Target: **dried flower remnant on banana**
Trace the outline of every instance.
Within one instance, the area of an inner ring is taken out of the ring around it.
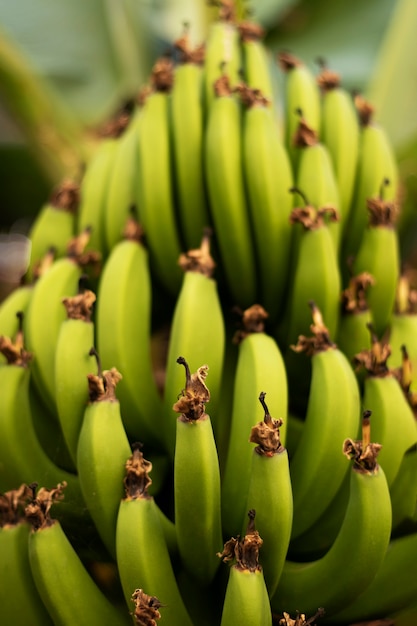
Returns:
[[[240,344],[246,337],[254,333],[263,333],[265,330],[265,323],[269,316],[268,312],[259,304],[255,304],[243,311],[237,308],[234,311],[239,314],[241,327],[235,334],[232,341],[236,344]]]
[[[310,327],[313,334],[310,338],[303,335],[299,336],[298,341],[296,345],[291,345],[292,350],[296,352],[303,352],[309,356],[312,356],[323,351],[336,348],[336,344],[331,340],[329,332],[324,323],[322,315],[320,310],[314,302],[309,302],[312,314],[313,322]]]
[[[149,475],[152,469],[152,463],[144,458],[142,451],[142,445],[138,443],[133,446],[133,450],[132,454],[126,462],[125,466],[126,474],[124,479],[125,497],[127,499],[135,499],[139,498],[146,499],[150,499],[151,497],[147,491],[152,483],[152,480]]]
[[[66,309],[68,319],[77,319],[87,322],[91,321],[92,315],[92,307],[96,299],[96,295],[90,290],[86,290],[76,295],[76,296],[64,298],[62,301]]]
[[[382,447],[382,445],[378,443],[372,443],[370,439],[370,418],[373,411],[367,410],[363,412],[362,425],[362,440],[358,440],[346,439],[343,444],[343,453],[354,462],[353,466],[355,470],[364,473],[374,473],[379,467],[377,460],[378,455]]]
[[[151,596],[147,594],[141,589],[136,589],[132,595],[132,601],[136,605],[133,614],[134,622],[137,626],[156,626],[156,622],[162,617],[159,610],[163,605],[155,596]]]
[[[183,271],[185,272],[189,271],[199,273],[210,278],[212,277],[216,264],[210,253],[210,242],[212,231],[210,228],[206,228],[203,235],[200,247],[199,248],[193,249],[181,254],[179,258],[178,263]]]
[[[195,421],[204,419],[208,416],[205,412],[205,405],[210,399],[210,393],[205,383],[208,372],[208,366],[204,365],[198,368],[197,372],[191,374],[187,361],[182,356],[178,357],[177,362],[185,367],[186,375],[186,385],[180,397],[173,406],[173,410],[181,415],[178,417],[184,421]]]
[[[19,488],[7,491],[0,494],[0,528],[16,525],[25,519],[25,508],[28,503],[33,497],[33,491],[31,487],[26,484],[22,484]]]
[[[262,456],[272,456],[283,451],[284,449],[281,443],[279,429],[283,423],[282,419],[272,419],[265,401],[266,392],[261,392],[259,398],[265,413],[263,421],[260,422],[253,426],[251,430],[249,441],[256,444],[255,452]]]
[[[242,539],[239,535],[236,539],[233,537],[225,542],[223,551],[216,554],[224,562],[229,562],[235,559],[235,567],[238,569],[251,572],[260,571],[262,568],[259,562],[259,551],[263,543],[263,541],[255,527],[255,510],[251,509],[248,514],[249,519],[245,536]]]
[[[50,511],[53,505],[54,504],[63,500],[64,496],[64,490],[67,485],[68,484],[64,481],[58,484],[55,488],[49,489],[42,487],[36,493],[37,485],[35,482],[29,486],[32,491],[32,501],[25,507],[25,517],[31,524],[35,531],[52,526],[55,522],[55,520],[51,518]]]
[[[102,371],[99,356],[95,348],[91,348],[89,355],[96,357],[98,369],[98,374],[88,374],[87,378],[88,380],[89,399],[90,403],[105,401],[118,402],[115,390],[118,383],[122,378],[121,373],[114,367],[109,370]]]
[[[311,617],[307,619],[305,614],[301,613],[297,613],[295,618],[291,618],[290,614],[286,612],[283,612],[282,617],[277,617],[273,616],[273,624],[276,624],[276,626],[315,626],[315,620],[325,615],[325,610],[322,608],[318,608],[317,612]]]

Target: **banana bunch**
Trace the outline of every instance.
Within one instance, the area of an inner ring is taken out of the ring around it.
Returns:
[[[6,625],[179,625],[345,626],[370,619],[408,626],[416,623],[417,493],[417,279],[403,261],[397,233],[401,183],[390,143],[370,103],[344,89],[339,75],[322,62],[317,73],[287,51],[272,60],[262,41],[262,28],[239,15],[232,0],[222,0],[204,42],[192,43],[191,25],[186,25],[169,53],[156,60],[147,85],[107,123],[93,158],[65,179],[40,211],[29,234],[33,252],[25,279],[0,305],[0,623]],[[282,91],[276,90],[278,73],[283,73]]]

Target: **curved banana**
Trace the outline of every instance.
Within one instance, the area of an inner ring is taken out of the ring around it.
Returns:
[[[349,469],[340,452],[344,440],[349,437],[356,437],[359,427],[361,406],[359,388],[354,371],[346,357],[331,340],[331,335],[324,324],[319,308],[312,304],[312,337],[301,336],[294,349],[298,352],[304,352],[311,357],[312,370],[306,415],[302,433],[290,465],[291,482],[293,491],[293,510],[292,539],[297,537],[308,530],[319,518],[339,490]]]
[[[210,393],[205,384],[208,366],[200,366],[195,374],[191,374],[187,363],[183,357],[178,357],[177,362],[185,366],[186,376],[185,389],[173,408],[179,415],[177,419],[177,430],[174,463],[174,507],[179,553],[181,562],[190,575],[204,587],[210,584],[214,577],[219,564],[216,554],[222,543],[221,508],[220,499],[220,473],[216,447],[209,415],[205,411],[205,403],[210,400]]]
[[[122,375],[114,368],[102,371],[96,351],[91,349],[98,361],[99,375],[89,374],[88,385],[90,401],[85,410],[84,417],[79,435],[77,450],[77,465],[81,489],[88,509],[103,542],[112,557],[116,556],[116,528],[118,508],[123,495],[123,483],[125,462],[130,457],[131,449],[120,415],[120,406],[115,394],[115,388]]]
[[[278,61],[281,68],[285,73],[284,98],[284,117],[285,141],[293,166],[293,171],[297,173],[300,154],[300,148],[294,144],[294,140],[299,124],[299,111],[301,110],[304,118],[308,124],[316,133],[320,134],[321,122],[321,109],[320,94],[316,79],[310,69],[300,60],[295,56],[287,52],[281,52],[278,57]]]
[[[61,498],[65,483],[61,483],[56,487],[50,490],[41,487],[34,496],[33,501],[27,505],[25,513],[33,528],[29,535],[29,558],[32,575],[41,598],[50,615],[55,626],[69,626],[74,623],[83,626],[126,626],[132,622],[127,611],[125,615],[110,602],[91,577],[73,546],[64,532],[58,520],[51,518],[49,510],[52,504]]]
[[[90,353],[91,346],[94,345],[94,324],[92,320],[92,308],[96,298],[95,294],[88,289],[74,296],[64,298],[62,303],[66,310],[67,318],[61,324],[57,339],[56,347],[54,379],[57,414],[60,425],[68,450],[73,461],[76,465],[78,437],[89,397],[88,393],[87,376],[95,368],[95,358]]]
[[[211,106],[215,100],[216,96],[214,87],[216,82],[221,76],[225,67],[232,85],[236,85],[240,80],[240,74],[242,65],[239,35],[236,23],[236,17],[233,2],[224,1],[219,3],[219,10],[217,19],[212,22],[205,43],[204,68],[203,80],[205,113],[206,117],[209,115]]]
[[[263,421],[252,427],[249,442],[257,444],[253,451],[247,501],[247,510],[256,510],[256,526],[263,539],[263,548],[260,560],[269,596],[273,595],[278,585],[289,546],[293,516],[293,504],[292,489],[287,451],[281,444],[279,429],[282,425],[282,420],[272,418],[265,402],[265,393],[261,392],[259,398],[265,413]]]
[[[160,282],[167,291],[174,295],[178,292],[181,281],[181,274],[177,263],[182,247],[175,215],[172,171],[172,132],[169,113],[171,92],[174,77],[172,60],[162,56],[154,65],[151,77],[151,88],[143,99],[140,111],[140,119],[137,130],[138,164],[135,193],[136,203],[140,222],[143,227],[149,249],[151,264]]]
[[[339,257],[342,224],[340,193],[332,159],[327,145],[321,142],[317,133],[306,121],[302,114],[294,140],[296,145],[300,150],[296,180],[296,185],[308,199],[308,203],[318,208],[328,206],[333,207],[337,214],[337,219],[328,219],[327,224],[333,239],[337,258]]]
[[[343,258],[348,258],[357,254],[368,221],[367,210],[367,199],[379,196],[381,182],[386,179],[390,181],[390,185],[385,189],[384,196],[385,201],[393,201],[397,199],[399,178],[398,167],[390,141],[383,127],[373,120],[374,108],[358,94],[354,101],[357,109],[361,126],[355,189],[349,214],[349,218],[345,229],[343,247]]]
[[[98,250],[104,259],[108,253],[106,241],[106,207],[112,171],[116,161],[119,143],[119,136],[125,129],[129,120],[129,115],[124,111],[122,111],[111,120],[104,127],[95,152],[87,164],[80,183],[80,200],[77,223],[77,232],[81,234],[86,228],[91,229],[91,236],[87,246],[89,250]]]
[[[178,397],[178,391],[183,387],[183,372],[176,361],[179,354],[186,355],[187,362],[192,370],[196,369],[201,362],[206,362],[210,369],[210,391],[213,407],[210,411],[210,417],[216,438],[218,433],[219,421],[218,415],[225,348],[225,325],[216,282],[212,277],[215,265],[210,253],[210,232],[205,232],[200,247],[180,256],[179,262],[184,272],[183,282],[175,306],[172,318],[167,355],[164,391],[164,430],[167,448],[171,456],[174,456],[176,433],[176,424],[173,418],[172,405]]]
[[[158,426],[162,405],[161,399],[153,373],[151,354],[151,318],[152,294],[148,252],[142,242],[142,233],[140,225],[131,217],[125,226],[124,239],[116,244],[106,261],[99,279],[95,321],[98,352],[105,370],[115,366],[122,374],[117,393],[120,404],[123,423],[130,439],[161,447],[163,443],[163,436]]]
[[[222,517],[224,532],[234,537],[240,531],[244,517],[251,472],[251,463],[253,451],[248,441],[253,424],[256,423],[261,408],[258,400],[260,388],[268,394],[268,403],[271,413],[283,420],[281,432],[281,442],[285,446],[286,429],[285,425],[288,407],[287,378],[283,359],[279,348],[274,338],[266,333],[264,329],[267,312],[259,305],[254,305],[242,313],[242,331],[238,332],[235,338],[239,345],[233,389],[233,401],[230,427],[229,442],[222,479]]]
[[[6,337],[0,337],[0,350],[7,359],[7,364],[0,365],[0,374],[2,390],[0,398],[0,491],[7,491],[14,488],[16,484],[30,483],[35,481],[41,484],[50,485],[62,481],[67,482],[67,498],[60,511],[60,519],[65,525],[73,523],[86,523],[85,506],[77,476],[59,467],[51,460],[42,447],[35,431],[31,411],[29,388],[31,373],[31,354],[26,351],[20,334],[14,343]]]
[[[342,447],[345,454],[354,461],[350,471],[350,492],[348,505],[342,526],[332,546],[322,558],[309,562],[299,562],[286,561],[277,591],[271,600],[273,611],[313,613],[319,606],[324,608],[326,619],[344,608],[364,591],[371,583],[382,564],[390,540],[391,524],[391,508],[389,490],[382,467],[378,465],[377,456],[380,446],[369,442],[368,427],[365,420],[362,441],[346,440]]]
[[[135,187],[138,156],[137,158],[138,129],[140,125],[140,117],[141,113],[139,106],[130,113],[126,126],[116,140],[116,144],[105,190],[104,205],[103,211],[104,215],[103,238],[105,242],[105,249],[109,254],[115,245],[123,238],[124,228],[135,199]]]
[[[30,527],[24,518],[24,508],[31,495],[31,490],[26,484],[22,484],[19,488],[0,494],[0,575],[2,582],[0,589],[0,620],[2,624],[33,624],[33,626],[53,626],[53,622],[40,597],[34,582],[30,569],[28,550],[28,539]]]
[[[34,381],[42,398],[53,414],[56,414],[55,363],[56,344],[61,324],[66,318],[65,309],[62,304],[62,298],[77,295],[79,282],[83,272],[83,266],[97,259],[96,253],[83,252],[90,235],[89,231],[86,231],[69,243],[66,256],[56,260],[46,272],[41,275],[34,285],[27,312],[24,318],[24,329],[26,342],[28,350],[34,354],[33,371]]]
[[[273,112],[265,98],[263,93],[242,85],[238,91],[245,108],[243,115],[243,169],[248,197],[248,206],[253,227],[255,248],[260,277],[260,302],[268,312],[271,321],[275,322],[283,309],[287,287],[293,229],[289,219],[293,206],[293,197],[289,190],[293,185],[292,170],[287,150],[279,138]]]
[[[65,255],[68,243],[75,236],[76,216],[80,200],[80,191],[79,184],[66,178],[53,191],[48,201],[40,210],[28,234],[31,244],[31,256],[26,276],[28,283],[33,280],[37,271],[37,267],[51,248],[55,250],[55,258],[59,258]]]
[[[160,519],[160,512],[154,500],[148,493],[148,487],[152,481],[149,475],[152,469],[152,463],[144,459],[140,448],[134,448],[132,456],[126,461],[125,496],[120,503],[117,520],[116,537],[116,555],[119,574],[126,601],[129,606],[133,592],[139,586],[160,599],[162,604],[167,606],[166,617],[161,616],[161,624],[165,622],[175,626],[193,626],[180,594],[172,565]]]
[[[255,527],[254,521],[255,517],[255,509],[248,512],[249,520],[244,537],[232,538],[224,544],[223,551],[217,555],[225,562],[235,560],[236,562],[231,566],[224,599],[221,621],[221,626],[232,626],[236,624],[243,626],[251,626],[255,624],[262,626],[270,626],[272,618],[267,588],[265,582],[262,567],[259,563],[259,551],[262,545],[263,541]]]
[[[242,144],[241,127],[242,122],[240,104],[232,89],[229,75],[225,73],[215,83],[216,98],[211,105],[207,122],[205,142],[205,169],[210,207],[214,228],[214,237],[219,249],[221,264],[225,275],[227,286],[234,304],[244,307],[250,306],[256,300],[257,288],[257,278],[255,264],[255,255],[250,218],[247,206],[244,177],[241,165]],[[244,276],[245,280],[240,279]]]
[[[390,488],[398,473],[404,454],[417,443],[417,426],[412,410],[397,378],[396,372],[388,368],[387,359],[390,353],[390,346],[379,341],[371,327],[371,336],[372,344],[370,350],[366,350],[356,355],[355,360],[358,366],[365,369],[366,375],[364,379],[362,400],[363,406],[369,407],[373,414],[373,431],[374,435],[383,447],[379,460]]]
[[[317,81],[322,94],[322,119],[320,135],[321,140],[327,148],[331,158],[339,194],[340,205],[341,231],[345,230],[351,205],[355,182],[359,149],[359,123],[357,113],[351,96],[348,91],[341,86],[339,74],[324,67],[318,76]]]
[[[417,549],[417,533],[411,533],[409,535],[391,540],[385,554],[384,559],[373,580],[367,588],[350,604],[343,610],[335,614],[332,619],[335,624],[350,624],[359,620],[368,620],[381,618],[402,610],[416,599],[417,591],[417,581],[415,575],[415,556]]]
[[[198,246],[204,228],[210,225],[203,161],[204,144],[203,78],[204,48],[191,49],[187,31],[183,36],[175,42],[174,46],[180,53],[180,63],[174,68],[174,82],[171,94],[171,120],[173,147],[173,162],[180,227],[187,249],[192,249]]]
[[[393,518],[392,523],[393,534],[397,536],[402,533],[414,516],[417,502],[417,446],[414,446],[406,451],[402,458],[401,464],[394,480],[390,488],[392,511]]]
[[[368,198],[367,203],[369,214],[369,224],[363,233],[359,249],[352,265],[354,273],[368,272],[374,277],[374,284],[369,286],[367,297],[368,304],[372,314],[374,330],[380,338],[387,329],[394,309],[397,287],[400,274],[400,255],[398,234],[394,227],[397,214],[397,208],[395,204],[378,198]]]

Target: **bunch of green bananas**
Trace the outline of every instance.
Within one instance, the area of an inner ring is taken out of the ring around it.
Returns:
[[[280,54],[278,71],[268,56],[258,25],[237,19],[232,1],[223,0],[203,46],[192,47],[187,28],[170,54],[156,61],[150,80],[135,104],[111,122],[79,181],[65,180],[40,212],[30,234],[33,252],[25,281],[0,305],[0,623],[6,625],[102,626],[124,624],[186,626],[306,626],[314,623],[340,625],[382,618],[397,626],[412,626],[417,622],[417,578],[413,575],[417,553],[417,298],[412,273],[401,270],[397,228],[400,181],[392,148],[369,103],[342,88],[339,77],[323,65],[317,76],[291,54]],[[281,95],[276,93],[277,71],[286,72]]]

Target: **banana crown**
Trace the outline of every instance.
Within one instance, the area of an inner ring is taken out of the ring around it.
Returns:
[[[261,571],[262,567],[259,563],[259,551],[263,541],[255,527],[254,521],[256,513],[254,509],[250,509],[248,513],[249,519],[245,535],[242,539],[239,535],[236,539],[233,537],[225,543],[223,551],[216,554],[224,562],[235,560],[235,567],[240,570],[252,572]]]
[[[185,367],[186,375],[186,386],[182,391],[180,397],[173,406],[173,410],[180,414],[180,418],[187,422],[201,420],[206,418],[205,405],[210,399],[210,393],[205,383],[205,379],[208,372],[208,366],[204,365],[198,368],[197,372],[191,375],[187,361],[181,356],[177,358],[177,363],[181,364]]]
[[[52,526],[55,522],[55,521],[50,514],[51,507],[57,502],[62,501],[64,497],[63,491],[67,485],[66,481],[61,482],[55,488],[49,489],[41,487],[36,494],[37,484],[33,482],[29,487],[32,493],[32,498],[25,508],[25,517],[32,526],[35,531]]]
[[[141,448],[141,444],[136,444],[131,455],[125,464],[126,474],[124,479],[125,499],[136,499],[140,498],[145,499],[149,499],[152,497],[148,494],[148,490],[152,482],[152,480],[149,475],[152,469],[152,463],[144,458]]]
[[[163,606],[157,597],[148,595],[141,589],[136,589],[132,595],[132,601],[134,602],[135,608],[133,614],[135,622],[138,626],[155,626],[157,620],[161,619],[161,615],[159,609]]]
[[[252,427],[249,442],[258,444],[255,450],[260,456],[272,456],[284,450],[284,448],[281,443],[279,429],[283,423],[282,419],[276,419],[272,418],[265,402],[265,392],[260,392],[259,400],[264,410],[264,420]]]

